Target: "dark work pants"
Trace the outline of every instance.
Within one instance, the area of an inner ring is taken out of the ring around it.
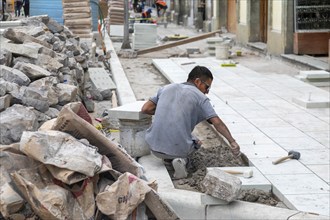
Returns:
[[[29,3],[27,4],[25,3],[24,7],[24,11],[25,17],[31,16],[29,15],[29,11],[30,7],[29,8]]]

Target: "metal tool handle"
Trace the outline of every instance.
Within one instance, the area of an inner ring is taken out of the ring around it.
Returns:
[[[271,163],[275,165],[287,159],[292,158],[292,155],[288,155],[288,156],[283,157],[276,160]]]
[[[241,171],[227,170],[222,170],[225,172],[231,174],[243,174],[243,172]]]

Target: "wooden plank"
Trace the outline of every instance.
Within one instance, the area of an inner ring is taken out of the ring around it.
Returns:
[[[312,33],[294,33],[294,53],[296,54],[300,54],[321,55],[325,55],[329,53],[328,45],[328,41],[330,37],[330,32],[322,32],[316,33],[318,32],[314,32]],[[310,45],[312,44],[313,46]]]
[[[139,55],[144,54],[161,50],[169,48],[174,47],[185,44],[200,40],[210,37],[216,34],[222,32],[219,30],[211,32],[208,33],[193,37],[185,39],[170,43],[154,47],[144,49],[140,50],[137,51],[137,55]]]

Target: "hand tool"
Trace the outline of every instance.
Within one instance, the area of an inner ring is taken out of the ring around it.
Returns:
[[[288,156],[283,157],[276,160],[272,162],[275,165],[287,159],[294,159],[299,160],[301,155],[300,156],[300,152],[295,151],[291,150],[290,152],[289,150]]]
[[[229,170],[222,170],[225,172],[231,174],[242,174],[244,178],[251,178],[253,175],[253,171],[252,169],[248,169],[248,170],[241,171]]]

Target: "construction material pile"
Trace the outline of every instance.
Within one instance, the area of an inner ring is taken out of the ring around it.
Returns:
[[[118,144],[111,141],[92,125],[92,121],[83,103],[86,90],[93,94],[93,89],[87,88],[85,82],[89,67],[96,65],[89,61],[89,47],[64,26],[60,25],[46,16],[33,17],[23,21],[20,27],[8,28],[3,31],[3,35],[6,39],[1,38],[0,73],[0,193],[0,218],[13,219],[92,219],[96,218],[111,219],[126,219],[133,211],[145,213],[146,205],[157,219],[174,219],[178,217],[159,197],[155,190],[156,183],[149,184],[143,178],[142,167]]]

